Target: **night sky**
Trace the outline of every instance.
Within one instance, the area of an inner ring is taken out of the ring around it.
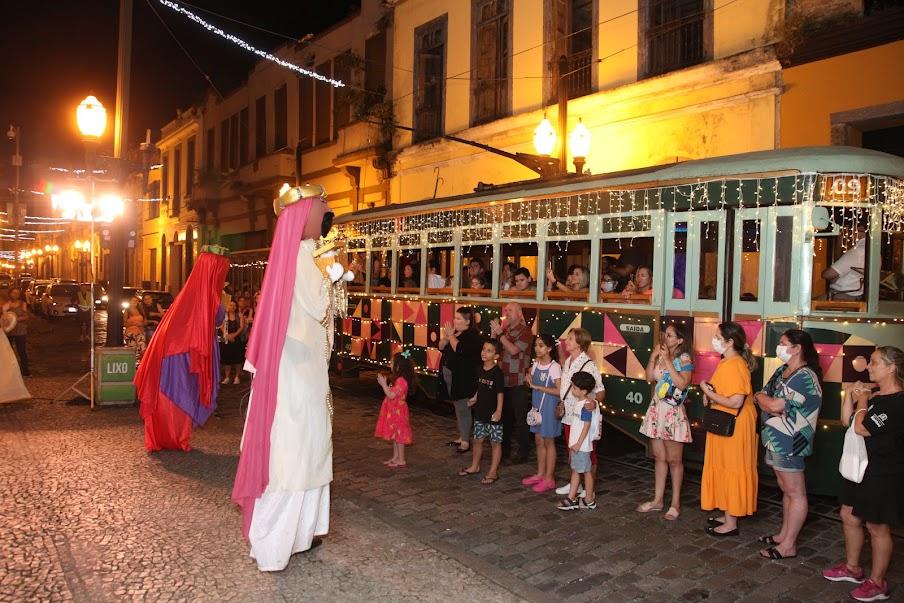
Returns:
[[[74,166],[81,164],[84,152],[75,123],[75,107],[88,93],[97,96],[108,110],[108,125],[100,151],[112,154],[113,112],[115,105],[116,62],[119,2],[115,0],[2,0],[3,34],[0,38],[0,125],[5,133],[11,122],[22,128],[22,155],[27,168],[31,164]],[[209,86],[151,10],[150,2],[178,39],[224,95],[239,85],[255,62],[251,55],[153,0],[133,0],[133,42],[129,138],[130,146],[144,139],[145,130],[151,127],[153,140],[158,136],[159,128],[175,116],[177,109],[184,109],[201,100]],[[271,0],[191,0],[195,6],[295,38],[320,31],[347,15],[356,0],[331,0],[326,2]],[[270,50],[289,40],[234,23],[184,4],[188,8],[208,21],[260,48]],[[10,181],[10,159],[13,148],[4,135],[0,179],[5,184]]]

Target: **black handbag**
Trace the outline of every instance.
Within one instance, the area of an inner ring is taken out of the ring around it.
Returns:
[[[735,414],[712,408],[711,406],[706,409],[702,418],[702,426],[705,431],[712,434],[726,437],[730,437],[733,435],[737,416],[741,413],[740,407]]]

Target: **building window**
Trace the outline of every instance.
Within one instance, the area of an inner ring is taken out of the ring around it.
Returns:
[[[168,198],[169,189],[168,184],[168,179],[169,155],[167,151],[163,151],[161,159],[161,169],[160,192],[159,197],[165,202]]]
[[[239,166],[243,166],[248,163],[249,155],[249,109],[246,107],[239,112]]]
[[[161,187],[161,183],[159,180],[149,184],[148,189],[148,197],[154,201],[148,201],[148,208],[147,219],[155,219],[159,217],[160,209]]]
[[[313,124],[314,114],[314,90],[313,79],[306,77],[300,77],[299,82],[299,142],[303,148],[309,148],[313,146],[314,142]]]
[[[414,124],[414,143],[435,138],[443,133],[445,82],[445,54],[447,31],[447,16],[444,15],[415,29]]]
[[[236,169],[239,165],[239,114],[237,113],[230,117],[229,163],[230,169]]]
[[[187,141],[186,162],[186,179],[185,188],[186,196],[191,197],[193,192],[193,188],[195,179],[195,167],[196,145],[195,138],[193,137]]]
[[[266,97],[262,96],[257,99],[255,105],[255,158],[262,158],[267,153],[266,140],[266,126],[267,122],[266,115]]]
[[[701,63],[709,59],[712,53],[712,0],[640,0],[640,51],[639,63],[641,70],[641,77],[652,77]]]
[[[287,86],[284,84],[274,92],[274,125],[275,129],[274,136],[274,150],[284,149],[287,145]]]
[[[510,97],[511,27],[511,7],[510,0],[472,0],[472,20],[474,27],[472,34],[472,71],[475,75],[472,79],[472,125],[488,122],[511,114]]]
[[[589,94],[592,89],[593,43],[597,29],[594,0],[545,0],[545,37],[546,41],[545,60],[552,77],[547,81],[546,88],[547,92],[546,96],[551,103],[557,100],[560,82],[565,89],[568,98],[575,98]]]
[[[180,147],[174,150],[173,163],[173,189],[172,200],[170,206],[170,214],[174,216],[180,215],[181,207],[181,189],[182,163],[181,161],[182,155]]]
[[[347,86],[334,90],[334,95],[333,138],[336,139],[338,130],[348,125],[351,120],[351,101],[349,95],[349,88]],[[338,80],[348,83],[351,76],[351,67],[353,59],[349,51],[340,55],[334,60],[333,70],[333,77]]]
[[[386,68],[387,38],[385,29],[365,40],[365,61],[364,86],[368,94],[373,96],[372,101],[382,101],[386,92]]]
[[[230,122],[228,118],[223,120],[220,125],[220,169],[226,172],[229,168],[229,132]]]
[[[319,80],[314,83],[315,89],[315,143],[317,145],[329,142],[331,138],[332,86]],[[316,67],[315,72],[331,78],[332,68],[331,61],[326,61]]]
[[[208,128],[206,136],[206,147],[205,151],[206,155],[206,166],[209,171],[213,171],[215,166],[215,132],[214,128]]]

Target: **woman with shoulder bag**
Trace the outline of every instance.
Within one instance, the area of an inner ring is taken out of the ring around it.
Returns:
[[[437,346],[444,355],[444,365],[449,368],[448,375],[452,377],[449,392],[455,411],[459,433],[459,438],[448,443],[457,446],[456,452],[463,453],[470,451],[470,444],[472,416],[468,401],[475,395],[478,385],[478,371],[481,361],[480,355],[483,344],[483,337],[477,328],[473,308],[464,306],[456,309],[453,322],[444,324],[443,334]]]
[[[783,521],[779,534],[762,536],[758,540],[768,546],[759,552],[762,557],[777,560],[796,556],[796,540],[809,512],[804,472],[806,457],[812,454],[814,436],[822,400],[821,380],[822,376],[818,353],[809,334],[799,329],[790,329],[783,334],[776,349],[776,357],[784,363],[774,373],[762,391],[755,394],[754,400],[761,410],[761,439],[765,449],[765,463],[772,466],[783,495]]]
[[[879,388],[875,391],[859,382],[850,389],[842,402],[841,421],[846,426],[851,425],[856,434],[864,438],[868,462],[859,484],[843,478],[840,497],[841,507],[840,514],[844,528],[846,560],[823,571],[823,577],[831,581],[845,581],[861,584],[849,594],[857,601],[872,601],[889,599],[890,588],[885,578],[893,553],[891,526],[904,524],[904,412],[904,351],[896,347],[884,346],[873,352],[867,368],[870,380]],[[864,542],[863,525],[864,521],[870,534],[872,568],[868,578],[859,563]]]
[[[708,408],[702,421],[707,432],[701,488],[701,509],[706,510],[721,510],[723,515],[710,517],[706,532],[714,537],[739,536],[738,517],[751,515],[756,511],[758,481],[757,464],[756,412],[752,399],[751,373],[756,367],[756,361],[750,351],[743,328],[735,322],[720,323],[712,340],[712,348],[723,356],[709,381],[700,384]]]
[[[675,521],[680,513],[680,498],[683,475],[683,444],[692,442],[691,431],[684,404],[694,369],[690,345],[682,326],[676,323],[670,323],[663,332],[662,341],[651,357],[646,368],[646,377],[648,382],[654,383],[652,399],[640,428],[640,433],[648,437],[655,460],[654,498],[638,506],[636,510],[641,513],[662,511],[667,477],[671,473],[672,494],[670,507],[663,517],[668,520]]]

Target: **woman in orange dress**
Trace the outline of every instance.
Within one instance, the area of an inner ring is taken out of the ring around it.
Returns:
[[[756,361],[751,354],[743,328],[734,322],[720,324],[712,340],[712,348],[724,356],[708,382],[700,383],[707,404],[718,410],[737,415],[733,435],[729,437],[707,433],[701,489],[701,507],[705,510],[717,509],[723,512],[722,516],[710,517],[706,532],[714,537],[739,536],[738,517],[751,515],[756,511],[758,479],[757,470],[757,446],[756,425],[757,415],[752,396],[751,373],[756,367]]]

